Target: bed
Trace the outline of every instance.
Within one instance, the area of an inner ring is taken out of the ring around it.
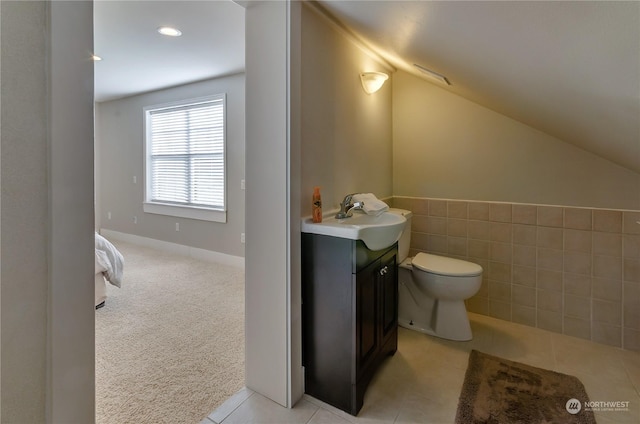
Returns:
[[[107,282],[119,288],[121,287],[123,272],[124,260],[122,255],[113,244],[96,232],[95,235],[95,308],[98,309],[104,306],[107,298],[106,285]]]

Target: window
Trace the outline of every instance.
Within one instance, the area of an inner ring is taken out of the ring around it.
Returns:
[[[145,108],[146,146],[145,164],[146,178],[144,212],[222,222],[226,222],[225,205],[225,96],[223,94],[205,98]]]

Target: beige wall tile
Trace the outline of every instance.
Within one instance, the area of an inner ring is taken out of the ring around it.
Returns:
[[[538,248],[537,251],[537,267],[540,268],[549,270],[562,271],[563,269],[563,250],[550,249]]]
[[[497,281],[489,280],[489,299],[504,302],[511,302],[511,284]]]
[[[428,216],[426,219],[426,232],[430,234],[447,235],[447,219],[443,217],[439,217]]]
[[[470,239],[468,242],[468,253],[469,257],[487,259],[489,258],[490,250],[490,242],[481,240],[474,240]]]
[[[621,327],[614,326],[603,323],[593,322],[592,327],[592,340],[596,342],[618,347],[622,347],[622,331]]]
[[[578,337],[583,339],[590,340],[591,338],[591,322],[588,320],[584,320],[572,317],[564,316],[564,334],[574,337]]]
[[[411,247],[417,250],[426,252],[428,249],[428,238],[429,236],[425,233],[411,232]]]
[[[592,278],[592,296],[594,299],[598,299],[616,301],[621,301],[622,297],[622,280],[617,280],[598,278]]]
[[[537,309],[558,312],[562,312],[562,293],[554,291],[543,290],[537,289]]]
[[[512,244],[508,243],[502,243],[492,242],[491,244],[490,259],[493,261],[501,262],[510,264],[512,261]]]
[[[624,282],[623,319],[623,323],[624,327],[640,330],[640,284],[629,282]]]
[[[636,211],[633,212],[629,211],[625,211],[623,214],[623,232],[626,234],[640,234],[640,224],[637,223],[640,221],[640,212]]]
[[[593,232],[593,255],[622,256],[622,235],[617,233],[613,233]]]
[[[488,279],[501,282],[511,283],[511,265],[497,262],[490,261],[489,266]]]
[[[541,328],[546,330],[555,332],[562,333],[562,327],[563,323],[562,314],[558,312],[537,309],[537,324],[538,328]]]
[[[431,253],[442,254],[446,254],[448,245],[447,240],[447,236],[437,235],[427,235],[427,251]]]
[[[541,269],[537,269],[537,276],[536,287],[540,289],[549,290],[551,291],[562,292],[563,284],[563,274],[560,272],[553,271]]]
[[[491,240],[494,241],[512,243],[512,224],[492,222],[491,225]]]
[[[531,267],[536,267],[536,248],[532,246],[513,245],[513,264]]]
[[[564,270],[566,273],[577,274],[588,276],[592,275],[592,257],[590,254],[575,252],[570,252],[564,251]]]
[[[427,233],[429,229],[429,225],[428,221],[429,217],[424,215],[413,215],[411,224],[411,228],[412,232],[416,232]]]
[[[622,279],[622,258],[618,257],[606,256],[597,255],[599,256],[593,256],[593,277],[615,279],[617,280]]]
[[[512,212],[512,222],[515,224],[521,224],[536,225],[537,221],[537,206],[533,205],[513,205]]]
[[[570,317],[590,321],[591,319],[591,297],[577,296],[565,293],[564,296],[564,317]]]
[[[429,216],[438,216],[447,217],[447,201],[443,200],[433,199],[429,199]]]
[[[563,216],[564,210],[562,207],[548,206],[537,206],[537,223],[539,226],[558,227],[563,227]]]
[[[596,299],[593,299],[592,304],[592,318],[594,322],[606,323],[617,326],[622,326],[622,306],[620,302],[616,302]]]
[[[624,349],[632,350],[636,351],[640,351],[640,331],[635,330],[628,328],[624,328]]]
[[[511,289],[512,297],[512,302],[514,305],[518,305],[536,308],[536,289],[533,287],[524,286],[516,284],[513,284]]]
[[[489,316],[509,321],[511,320],[511,307],[510,303],[497,301],[493,300],[489,300]]]
[[[464,238],[458,237],[447,237],[447,254],[452,255],[458,256],[460,260],[461,259],[466,260],[468,253],[468,248],[467,246],[468,240],[465,236]]]
[[[536,326],[536,309],[534,308],[521,305],[513,304],[512,307],[512,321],[517,323],[534,327]]]
[[[576,274],[564,273],[563,277],[564,281],[564,293],[569,294],[591,298],[591,290],[592,280],[590,276],[586,275],[580,275]]]
[[[635,235],[623,234],[623,256],[626,258],[640,258],[640,235]]]
[[[640,282],[640,260],[635,259],[625,258],[623,264],[623,277],[624,281],[635,282]]]
[[[490,220],[498,222],[508,222],[508,223],[512,222],[512,205],[505,203],[490,203]]]
[[[614,232],[618,233],[622,232],[622,212],[618,211],[608,210],[599,210],[597,209],[593,211],[593,231],[610,232]]]
[[[428,215],[429,207],[429,200],[427,199],[411,199],[411,206],[410,210],[415,214],[424,215]]]
[[[411,251],[413,255],[422,251],[468,260],[483,266],[483,282],[477,295],[465,301],[469,311],[540,328],[615,346],[621,346],[625,335],[625,348],[634,347],[640,351],[640,224],[640,212],[626,212],[611,210],[455,200],[395,198],[390,202],[395,207],[412,210],[414,214]]]
[[[447,201],[447,216],[450,218],[468,219],[468,202],[460,201]]]
[[[592,231],[587,231],[568,229],[564,229],[564,250],[569,251],[587,253],[592,253]]]
[[[535,246],[537,241],[537,226],[521,225],[513,225],[512,229],[513,235],[513,243],[516,244]]]
[[[563,242],[564,230],[561,228],[539,227],[537,229],[537,246],[539,247],[555,249],[563,249]]]
[[[468,207],[468,215],[469,219],[474,220],[480,220],[489,221],[490,213],[489,214],[490,208],[489,203],[479,202],[469,202]]]
[[[534,287],[536,286],[536,267],[530,267],[514,265],[513,268],[513,283]]]
[[[477,221],[470,220],[468,223],[468,235],[470,239],[489,240],[491,239],[491,223],[487,221]]]
[[[457,237],[467,237],[467,225],[468,221],[465,219],[453,219],[449,218],[451,219],[447,219],[447,235]]]
[[[592,209],[572,208],[564,208],[564,224],[565,228],[584,230],[592,230]]]

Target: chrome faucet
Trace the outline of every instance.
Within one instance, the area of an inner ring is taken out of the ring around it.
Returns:
[[[364,202],[358,202],[360,201],[352,202],[353,196],[358,193],[353,193],[345,196],[344,200],[340,204],[340,210],[335,216],[336,219],[342,219],[347,218],[352,216],[354,210],[362,210],[364,206]]]

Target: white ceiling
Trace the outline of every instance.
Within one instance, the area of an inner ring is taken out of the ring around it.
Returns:
[[[634,171],[640,173],[640,2],[582,1],[363,1],[323,0],[319,3],[395,67],[422,76],[412,65],[416,63],[446,76],[452,84],[446,89]],[[235,72],[244,69],[244,9],[228,0],[214,1],[95,1],[95,52],[105,58],[96,65],[96,97],[102,100]],[[154,30],[164,24],[178,25],[185,35],[177,39],[161,38]]]
[[[175,1],[95,0],[94,5],[94,52],[104,59],[95,63],[95,99],[100,102],[158,89],[240,72],[244,70],[245,57],[244,42],[245,35],[244,8],[228,0],[196,1]],[[175,26],[183,32],[182,36],[174,38],[160,35],[156,29],[161,26]]]

